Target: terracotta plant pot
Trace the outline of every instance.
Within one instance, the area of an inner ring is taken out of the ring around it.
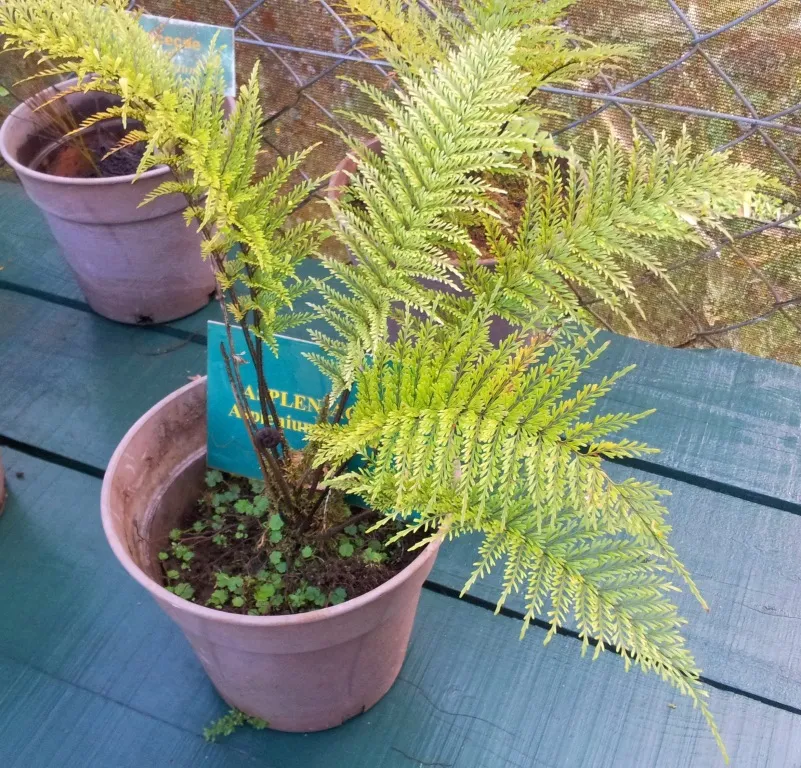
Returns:
[[[17,174],[28,195],[43,212],[89,305],[98,313],[113,320],[135,324],[162,323],[187,315],[206,305],[216,287],[211,267],[201,259],[200,238],[194,228],[186,226],[182,216],[187,201],[179,194],[162,197],[143,207],[138,207],[144,196],[170,177],[167,167],[153,169],[144,173],[133,183],[134,175],[99,178],[76,178],[42,173],[35,169],[42,154],[54,142],[53,129],[47,130],[48,117],[33,112],[33,105],[55,94],[53,88],[20,105],[8,116],[0,128],[0,153]],[[78,93],[54,103],[53,108],[64,113],[68,108],[81,117],[90,115],[114,102],[108,94]]]
[[[354,173],[357,167],[356,163],[351,155],[347,154],[339,163],[329,181],[326,194],[328,200],[335,201],[339,199],[350,182],[350,174]],[[381,149],[380,141],[374,137],[365,142],[365,146],[375,152],[380,153]]]
[[[113,551],[128,573],[150,592],[162,609],[180,626],[221,696],[232,706],[267,721],[271,728],[287,731],[315,731],[334,727],[375,705],[393,685],[403,663],[423,582],[433,566],[440,543],[429,544],[409,566],[377,589],[339,605],[297,615],[251,616],[227,613],[186,601],[162,588],[157,553],[168,542],[168,532],[197,500],[203,486],[206,446],[206,380],[201,378],[177,391],[153,407],[129,431],[113,455],[104,479],[101,501],[103,526]]]

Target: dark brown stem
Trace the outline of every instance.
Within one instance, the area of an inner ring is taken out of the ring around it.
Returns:
[[[321,480],[325,470],[323,464],[315,469],[309,481],[309,490],[305,502],[306,506],[312,501],[314,494],[318,492],[318,486]],[[310,510],[305,516],[301,524],[301,530],[304,531],[310,527],[316,512],[323,502],[328,492],[328,488],[322,491]],[[350,390],[346,389],[341,394],[332,422],[334,424],[338,424],[344,414],[348,398],[350,394]],[[337,471],[334,476],[338,475],[344,470],[344,463]],[[299,488],[299,493],[303,493],[303,488]]]
[[[268,426],[268,414],[272,419],[274,427],[278,432],[285,459],[289,459],[290,449],[274,403],[270,391],[263,365],[263,341],[256,336],[257,343],[254,345],[245,315],[241,310],[241,306],[235,289],[232,285],[225,291],[242,319],[239,323],[256,371],[259,401],[264,425]],[[235,354],[230,329],[230,320],[225,296],[220,290],[219,301],[223,315],[231,353]],[[225,265],[226,255],[212,251],[211,257],[217,275],[225,275]],[[198,202],[193,196],[183,193],[191,209],[198,207]],[[201,229],[202,236],[207,242],[211,241],[211,234],[207,225]],[[278,458],[277,447],[266,450],[277,462]],[[248,278],[252,277],[251,266],[246,264]],[[247,246],[240,241],[240,246],[247,254]],[[254,290],[250,287],[251,298],[255,299]],[[282,471],[280,479],[286,482]],[[218,280],[218,285],[222,285],[223,281]]]
[[[295,504],[291,494],[291,490],[288,485],[284,476],[282,468],[271,452],[266,452],[265,457],[274,474],[274,478],[284,498],[290,512],[296,512]]]
[[[318,540],[324,540],[332,537],[343,531],[351,525],[356,524],[377,514],[375,510],[369,509],[352,516],[340,524],[327,529],[314,537]]]
[[[272,418],[274,427],[279,433],[280,444],[285,458],[289,457],[290,449],[275,405],[269,390],[263,363],[263,341],[256,336],[255,343],[251,337],[246,322],[243,318],[241,325],[249,351],[256,367],[257,388],[260,405],[266,424],[268,415]]]
[[[257,457],[266,487],[271,487],[274,481],[290,512],[297,513],[298,506],[279,462],[276,447],[262,451],[235,359],[229,358],[222,343],[221,348],[229,379],[252,445]],[[263,340],[257,336],[252,339],[247,320],[247,313],[243,312],[235,287],[231,285],[225,291],[237,313],[247,347],[256,370],[259,402],[264,424],[268,425],[268,418],[272,419],[274,427],[278,432],[285,459],[289,459],[290,449],[270,391],[263,365]],[[231,357],[235,355],[230,318],[224,294],[219,296]],[[225,254],[212,252],[211,256],[217,275],[225,275]],[[345,391],[341,398],[334,423],[341,420],[349,392]],[[207,227],[202,227],[202,235],[208,242],[212,238]],[[197,207],[197,201],[185,194],[188,204],[193,208]],[[248,277],[252,279],[252,266],[244,264]],[[319,481],[319,476],[312,486],[312,495]],[[302,524],[311,523],[313,512]],[[251,298],[255,300],[254,290],[249,287]],[[245,244],[241,243],[241,248],[246,249]],[[319,508],[319,500],[314,509]],[[225,281],[218,280],[219,285]]]
[[[275,427],[278,431],[284,457],[289,457],[290,449],[273,400],[270,393],[263,362],[263,340],[256,335],[255,346],[251,351],[256,367],[258,395],[262,412],[265,418],[269,412],[273,419]],[[245,268],[249,278],[252,282],[253,275],[251,266],[246,263]],[[253,288],[249,287],[251,299],[255,301],[256,295]],[[247,253],[246,248],[242,243],[241,248]],[[247,337],[247,329],[243,329]],[[257,320],[254,316],[254,326]]]
[[[299,503],[301,503],[305,490],[309,485],[311,476],[315,472],[315,468],[313,464],[317,448],[313,443],[308,443],[303,450],[301,465],[302,471],[295,485],[295,495]],[[327,423],[328,402],[329,396],[326,396],[325,403],[318,417],[317,424]]]
[[[266,488],[272,489],[276,484],[280,487],[282,481],[286,484],[280,466],[271,466],[272,473],[268,471],[265,462],[268,453],[262,452],[256,436],[257,431],[251,419],[250,410],[236,363],[226,352],[222,342],[221,350],[229,380],[252,446],[256,454],[262,476]],[[231,331],[231,323],[224,295],[220,292],[218,297],[223,317],[229,349],[232,357],[236,354]],[[224,264],[225,256],[212,251],[211,257],[217,275],[225,275]],[[192,195],[183,193],[188,205],[193,210],[200,206],[198,202]],[[208,243],[212,239],[208,226],[203,226],[201,230],[201,235]],[[231,288],[233,303],[238,306],[236,295]],[[248,334],[245,329],[245,340],[249,341]],[[290,509],[294,508],[290,497]],[[262,413],[263,417],[266,421],[266,414]],[[217,280],[218,287],[222,281]],[[276,458],[270,454],[271,460]],[[273,474],[275,482],[271,482]]]
[[[547,85],[551,77],[569,65],[564,64],[557,67],[544,75],[538,83],[530,88],[524,99],[518,103],[512,111],[512,115],[516,116],[525,104],[526,106],[535,93],[539,91],[543,85]],[[505,132],[509,123],[509,119],[502,124],[500,131],[501,135]]]
[[[270,393],[263,366],[262,341],[257,337],[258,344],[254,345],[248,325],[245,313],[241,311],[241,305],[235,288],[231,285],[226,292],[237,312],[242,318],[239,322],[249,352],[255,366],[259,399],[265,426],[269,424],[267,419],[272,418],[274,428],[278,431],[285,457],[289,457],[289,447],[276,409]],[[225,274],[225,256],[214,252],[212,256],[217,274]],[[224,320],[227,328],[230,323],[225,297],[221,295],[220,302],[224,316]],[[272,448],[273,457],[278,458],[277,449]]]
[[[258,446],[255,427],[252,422],[249,408],[243,395],[241,381],[231,358],[235,355],[232,340],[229,333],[229,346],[231,350],[231,355],[226,351],[224,342],[220,342],[220,348],[223,360],[236,403],[240,412],[253,448],[256,454],[265,483],[269,483],[270,475],[264,462],[264,457]]]
[[[254,364],[257,378],[257,389],[260,409],[266,426],[272,418],[275,429],[280,433],[280,443],[284,449],[284,457],[288,456],[289,450],[285,440],[281,423],[268,389],[264,372],[261,340],[257,338],[255,345],[248,331],[247,321],[243,319],[240,325],[243,331],[248,349]],[[278,458],[277,448],[272,446],[271,451],[274,457]]]
[[[308,513],[301,526],[303,531],[307,530],[310,526],[317,511],[328,496],[330,492],[330,488],[325,488],[320,494]],[[346,469],[348,463],[343,463],[332,476],[332,478],[337,477]]]
[[[256,438],[256,431],[250,415],[250,410],[245,397],[241,379],[235,369],[235,363],[226,351],[222,341],[220,347],[226,369],[233,391],[250,439],[258,460],[266,484],[270,484],[270,479],[274,480],[290,512],[295,512],[295,504],[281,467],[271,452],[262,452]],[[229,329],[229,345],[231,349],[231,355],[235,355]],[[230,329],[227,323],[225,328]],[[266,470],[268,465],[271,471]]]
[[[344,414],[348,399],[350,395],[350,390],[346,389],[341,393],[339,402],[332,421],[333,424],[338,424],[343,416]]]

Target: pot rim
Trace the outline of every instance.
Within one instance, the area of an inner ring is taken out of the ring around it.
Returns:
[[[281,627],[312,623],[334,618],[360,608],[378,600],[410,577],[436,555],[442,541],[442,536],[423,547],[415,560],[394,576],[376,588],[362,595],[337,605],[319,609],[305,613],[274,616],[253,616],[224,612],[194,603],[174,595],[146,574],[135,562],[114,530],[111,495],[112,478],[129,444],[142,426],[168,404],[179,399],[188,391],[205,383],[208,377],[204,376],[183,386],[155,404],[130,427],[111,457],[104,476],[101,492],[101,520],[107,540],[115,556],[129,574],[155,597],[167,603],[173,608],[187,612],[201,619],[242,626],[263,627]]]
[[[141,174],[131,174],[98,178],[79,178],[53,175],[34,170],[19,161],[6,149],[7,135],[11,130],[10,126],[14,120],[27,123],[31,122],[21,117],[21,113],[26,109],[30,110],[30,103],[33,98],[45,93],[58,90],[60,86],[64,86],[76,83],[79,78],[71,78],[53,86],[44,89],[16,106],[8,115],[0,127],[0,154],[18,175],[22,175],[38,181],[64,186],[74,185],[91,187],[136,182],[140,180],[156,178],[168,174],[170,169],[166,166],[160,166],[146,171]]]

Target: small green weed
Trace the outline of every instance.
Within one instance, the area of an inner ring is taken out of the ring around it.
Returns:
[[[237,728],[245,725],[249,725],[258,730],[262,730],[268,727],[268,723],[260,718],[252,717],[247,715],[238,709],[232,708],[229,712],[210,724],[203,732],[204,739],[208,742],[216,742],[218,738],[231,735]]]

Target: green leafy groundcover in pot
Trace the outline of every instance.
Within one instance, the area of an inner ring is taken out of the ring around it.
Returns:
[[[379,515],[373,511],[349,507],[338,494],[330,494],[320,518],[321,524],[301,533],[272,508],[263,481],[234,476],[213,469],[205,474],[206,490],[180,526],[169,532],[169,541],[159,553],[166,588],[182,598],[223,611],[251,615],[273,615],[297,613],[335,605],[369,592],[397,574],[414,559],[420,550],[411,548],[422,536],[398,536],[405,526],[396,522],[372,528]]]

